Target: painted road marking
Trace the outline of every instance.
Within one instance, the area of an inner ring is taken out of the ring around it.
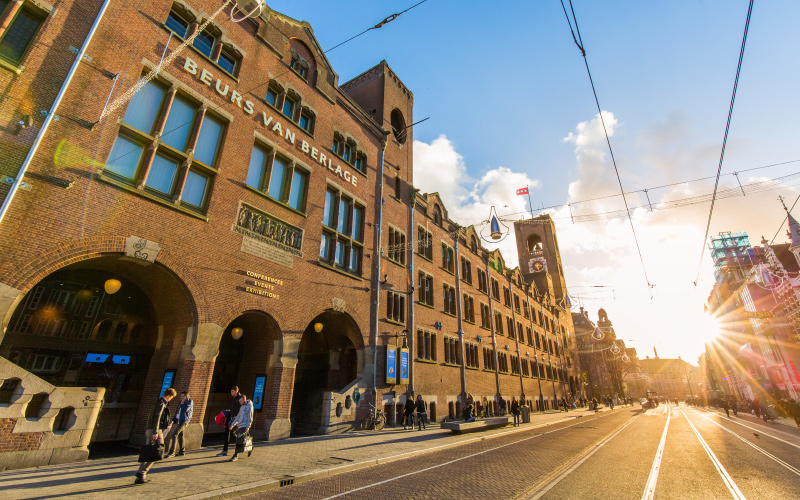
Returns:
[[[554,479],[527,500],[537,500],[547,493],[552,488],[567,476],[575,470],[603,446],[612,439],[629,425],[635,421],[641,414],[635,417],[602,442],[596,445],[591,451],[586,454],[560,475]]]
[[[358,491],[367,489],[411,476],[461,461],[470,458],[498,450],[499,449],[543,436],[551,433],[558,432],[565,429],[582,424],[586,424],[587,420],[582,420],[570,425],[549,431],[493,448],[479,452],[420,470],[400,475],[386,480],[356,488],[331,496],[327,497],[321,500],[330,500]],[[605,415],[601,415],[595,418],[603,418],[613,413],[609,413]],[[562,420],[550,423],[549,425],[559,422],[570,419],[562,419]],[[518,432],[520,429],[511,432]],[[481,439],[477,437],[475,440]]]
[[[723,480],[733,497],[737,500],[746,500],[744,496],[726,470],[710,448],[690,419],[687,417],[686,419],[692,429]]]
[[[705,416],[694,410],[697,414],[731,434],[766,456],[772,459],[792,472],[799,476],[800,476],[800,470],[787,463],[779,458],[756,445],[738,434]]]
[[[652,500],[654,497],[658,476],[660,469],[668,431],[671,415],[671,410],[669,406],[665,406],[665,411],[667,414],[667,420],[662,435],[644,491],[642,497],[643,500]]]
[[[733,419],[723,416],[715,411],[703,410],[714,415],[718,416],[723,419],[747,428],[758,432],[762,435],[767,436],[799,449],[800,449],[800,445],[795,444],[784,440],[768,433],[762,431],[763,427],[759,428],[750,426]],[[796,438],[800,437],[792,434],[775,429],[771,429],[770,428],[771,432],[776,432],[791,437]]]

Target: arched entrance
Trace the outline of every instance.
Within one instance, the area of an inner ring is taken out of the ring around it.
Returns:
[[[231,401],[230,389],[236,385],[248,398],[254,400],[256,414],[252,433],[256,438],[260,438],[264,413],[270,400],[270,383],[269,378],[270,359],[281,336],[277,323],[269,314],[259,311],[248,311],[235,318],[226,328],[220,340],[219,349],[215,362],[208,399],[205,426],[206,434],[224,434],[224,428],[216,424],[214,419],[219,412],[230,407]],[[259,400],[253,398],[258,377],[261,394],[255,395]]]
[[[143,398],[149,388],[159,383],[164,373],[166,361],[173,345],[183,346],[187,328],[195,323],[194,307],[182,282],[165,267],[117,255],[108,255],[75,263],[54,272],[32,286],[13,312],[0,346],[0,355],[49,383],[61,387],[105,387],[104,401],[91,438],[91,443],[125,442],[144,431],[145,420],[153,401]]]
[[[312,435],[325,433],[329,423],[325,411],[325,393],[341,391],[352,384],[360,374],[359,352],[363,352],[363,340],[356,324],[347,314],[326,311],[313,319],[305,329],[299,345],[290,417],[293,435]]]

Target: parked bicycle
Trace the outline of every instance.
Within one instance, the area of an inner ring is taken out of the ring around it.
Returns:
[[[376,407],[370,403],[368,403],[373,411],[368,415],[362,419],[361,424],[361,430],[382,430],[386,423],[386,416],[384,412]]]

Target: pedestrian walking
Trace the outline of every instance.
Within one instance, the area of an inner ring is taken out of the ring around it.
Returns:
[[[238,393],[239,410],[236,417],[231,423],[231,431],[236,434],[235,449],[234,454],[229,461],[232,462],[238,460],[238,455],[240,451],[240,445],[248,433],[253,421],[253,408],[252,401],[249,401],[244,394]]]
[[[231,396],[232,398],[229,413],[226,417],[225,426],[225,435],[222,452],[216,456],[228,456],[228,449],[231,438],[236,439],[235,433],[232,431],[231,424],[234,421],[238,414],[240,409],[239,396],[239,390],[238,386],[233,386],[230,391]]]
[[[193,402],[187,391],[183,391],[180,396],[181,400],[176,413],[175,417],[172,422],[172,427],[165,440],[166,444],[165,451],[168,455],[164,458],[170,458],[176,455],[181,456],[185,455],[185,451],[184,432],[185,428],[191,420],[193,412]],[[178,446],[178,450],[176,453],[176,443]]]
[[[403,418],[403,422],[404,430],[406,430],[408,425],[410,425],[412,431],[414,428],[414,420],[415,406],[416,406],[413,395],[409,394],[406,401],[404,408]]]
[[[511,412],[513,416],[514,426],[520,426],[520,406],[515,397],[512,397],[510,408]]]
[[[467,421],[475,416],[475,403],[473,395],[471,393],[467,393],[465,409],[464,416],[463,420]]]
[[[493,410],[487,398],[484,396],[482,400],[482,404],[484,408],[484,418],[487,418],[493,416]]]
[[[506,400],[501,397],[499,400],[499,416],[505,416],[507,413],[507,405]]]
[[[415,412],[417,420],[418,430],[423,430],[426,428],[427,410],[427,403],[423,400],[422,395],[417,395],[415,407]],[[412,427],[413,429],[413,422]]]
[[[727,417],[730,417],[730,408],[727,400],[722,399],[724,400],[721,401],[721,405],[724,410],[725,410]]]
[[[145,436],[146,443],[157,443],[159,447],[164,447],[164,434],[169,431],[171,424],[170,412],[167,404],[175,397],[176,391],[171,388],[167,388],[162,397],[157,400],[147,422]],[[143,462],[140,466],[135,479],[134,484],[143,484],[150,481],[145,476],[155,462]]]

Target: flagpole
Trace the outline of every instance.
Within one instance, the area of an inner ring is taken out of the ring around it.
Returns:
[[[526,184],[527,195],[528,194],[529,203],[529,207],[532,219],[534,217],[532,207],[531,197],[530,195],[529,188]]]

